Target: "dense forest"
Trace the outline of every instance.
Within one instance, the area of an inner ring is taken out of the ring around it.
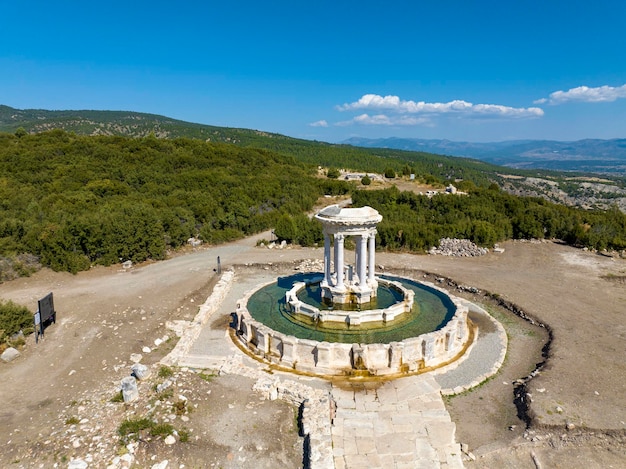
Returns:
[[[412,154],[416,162],[358,151],[350,147],[279,142],[269,150],[186,138],[160,139],[152,135],[139,138],[116,136],[79,136],[59,129],[35,134],[20,132],[0,134],[0,280],[27,274],[40,264],[58,270],[77,272],[95,264],[107,265],[128,260],[164,259],[168,250],[180,247],[193,235],[209,243],[220,243],[271,228],[282,239],[310,246],[321,241],[321,227],[306,215],[323,194],[351,194],[355,206],[370,205],[384,214],[379,228],[379,245],[385,249],[423,251],[437,244],[441,237],[468,238],[485,247],[508,238],[557,238],[576,245],[617,249],[626,249],[626,216],[616,208],[606,211],[585,211],[550,203],[540,198],[515,197],[500,191],[475,162],[426,154]],[[395,189],[363,190],[361,184],[318,176],[318,165],[346,168],[348,161],[353,169],[391,174],[417,173],[423,181],[458,184],[468,195],[439,195],[431,198]]]
[[[261,231],[275,225],[281,214],[297,215],[307,212],[321,195],[335,191],[346,193],[349,187],[345,182],[316,178],[314,169],[287,157],[272,152],[186,139],[163,140],[151,136],[140,139],[121,137],[86,137],[55,130],[35,135],[0,134],[0,256],[17,258],[27,252],[40,258],[41,263],[54,269],[75,272],[86,269],[92,264],[110,264],[128,260],[163,259],[167,249],[180,247],[190,236],[197,236],[209,243],[218,243]]]

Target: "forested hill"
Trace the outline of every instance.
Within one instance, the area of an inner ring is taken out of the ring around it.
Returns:
[[[420,176],[430,176],[443,183],[447,179],[471,179],[474,183],[486,185],[499,180],[502,167],[467,158],[436,155],[430,153],[389,149],[371,149],[292,138],[283,135],[255,130],[212,126],[182,121],[162,116],[137,112],[117,111],[71,110],[56,111],[44,110],[22,110],[0,105],[0,132],[23,132],[32,134],[55,129],[60,129],[80,135],[100,135],[138,137],[153,136],[170,139],[185,137],[206,141],[233,144],[240,146],[264,149],[291,156],[302,162],[329,167],[340,167],[382,173],[390,167],[399,173],[413,172]]]
[[[159,115],[128,111],[74,110],[45,110],[33,109],[21,110],[0,104],[0,131],[12,133],[21,128],[30,133],[36,133],[56,129],[61,129],[81,135],[100,135],[142,137],[152,134],[160,138],[168,138],[185,137],[233,143],[241,138],[254,135],[255,131],[243,129],[231,129],[182,121]]]
[[[598,178],[577,174],[543,170],[526,170],[507,168],[475,159],[440,155],[422,151],[410,151],[388,148],[365,148],[342,144],[334,144],[293,138],[263,131],[212,126],[182,121],[158,115],[126,111],[98,111],[90,110],[76,111],[22,110],[0,105],[0,131],[12,134],[34,134],[59,128],[77,135],[100,136],[104,135],[143,138],[151,135],[161,139],[191,138],[213,143],[226,143],[248,148],[264,149],[316,166],[343,168],[364,172],[386,173],[389,169],[401,175],[415,174],[417,179],[430,184],[447,184],[459,181],[486,187],[494,183],[508,192],[518,195],[540,196],[552,201],[590,208],[606,208],[615,204],[626,212],[626,178],[617,176]]]
[[[384,218],[380,228],[381,248],[423,250],[436,243],[439,237],[465,237],[486,245],[509,238],[557,237],[571,243],[601,249],[626,249],[626,216],[615,208],[605,211],[584,211],[553,204],[539,198],[517,197],[504,193],[495,183],[484,189],[468,181],[454,182],[468,191],[468,196],[441,195],[433,197],[395,191],[360,190],[368,184],[319,176],[317,168],[279,152],[186,138],[160,139],[152,135],[141,138],[114,136],[83,136],[57,129],[36,134],[0,133],[0,281],[28,273],[39,264],[58,270],[77,272],[93,265],[164,258],[168,250],[183,246],[189,237],[196,236],[209,243],[218,243],[272,228],[280,239],[305,245],[322,242],[321,226],[306,215],[319,198],[326,195],[351,193],[354,203],[370,205],[380,210]],[[407,160],[375,157],[349,148],[348,154],[368,165],[377,158],[389,163],[409,165]],[[452,172],[440,161],[435,168]]]

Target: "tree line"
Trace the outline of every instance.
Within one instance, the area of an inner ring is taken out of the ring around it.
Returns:
[[[75,273],[96,264],[108,265],[128,260],[164,259],[168,250],[181,247],[192,235],[210,243],[225,242],[273,227],[278,238],[307,246],[322,242],[321,226],[306,216],[321,195],[351,193],[355,206],[371,205],[385,217],[378,228],[379,246],[394,250],[426,251],[443,237],[468,238],[485,247],[509,238],[557,238],[569,243],[599,249],[626,249],[626,216],[616,208],[606,211],[585,211],[551,203],[539,198],[516,197],[502,192],[494,183],[487,187],[467,181],[456,183],[469,194],[427,197],[393,188],[384,190],[357,190],[357,185],[336,179],[317,177],[317,165],[309,154],[302,163],[297,155],[288,155],[286,148],[262,149],[181,138],[167,140],[154,137],[80,136],[59,130],[35,134],[0,134],[0,279],[10,264],[18,274],[29,274],[34,257],[44,266]],[[352,147],[330,146],[323,159],[329,167],[344,167],[340,149],[352,154]],[[381,172],[390,168],[400,174],[411,173],[416,169],[408,163],[380,157]],[[449,166],[425,157],[424,168],[434,164],[440,171],[463,170],[464,166]],[[368,158],[362,162],[365,167],[352,166],[363,171],[369,168]],[[300,153],[313,147],[304,145]]]
[[[410,192],[401,192],[395,187],[379,191],[357,191],[353,193],[354,206],[368,205],[378,210],[383,216],[383,220],[378,226],[379,245],[393,250],[425,251],[438,244],[440,238],[447,237],[469,239],[479,245],[488,247],[500,241],[511,239],[557,239],[576,246],[584,246],[600,250],[607,249],[626,250],[626,215],[615,206],[605,211],[591,211],[555,204],[538,197],[517,197],[498,190],[496,185],[487,188],[475,187],[466,195],[441,194],[430,197]]]

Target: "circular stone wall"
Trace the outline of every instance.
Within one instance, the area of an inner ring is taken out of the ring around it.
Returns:
[[[248,301],[258,290],[275,282],[271,282],[260,286],[247,294],[237,303],[236,334],[241,344],[255,355],[269,362],[288,368],[318,375],[330,376],[343,375],[371,375],[380,376],[414,372],[443,365],[460,357],[470,340],[470,332],[468,324],[468,307],[463,300],[449,295],[441,289],[431,284],[424,284],[429,288],[444,294],[450,301],[454,310],[450,319],[437,330],[398,341],[393,341],[386,343],[347,343],[322,341],[300,338],[273,330],[254,318],[248,310]]]

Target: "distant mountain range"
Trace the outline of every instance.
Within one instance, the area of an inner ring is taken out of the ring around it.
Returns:
[[[370,148],[386,148],[413,151],[420,151],[432,153],[474,158],[494,164],[521,169],[545,169],[561,171],[575,171],[626,175],[626,139],[614,139],[608,140],[588,139],[571,142],[566,142],[543,140],[522,140],[484,143],[462,142],[446,140],[399,138],[392,137],[379,139],[351,138],[341,143]]]

